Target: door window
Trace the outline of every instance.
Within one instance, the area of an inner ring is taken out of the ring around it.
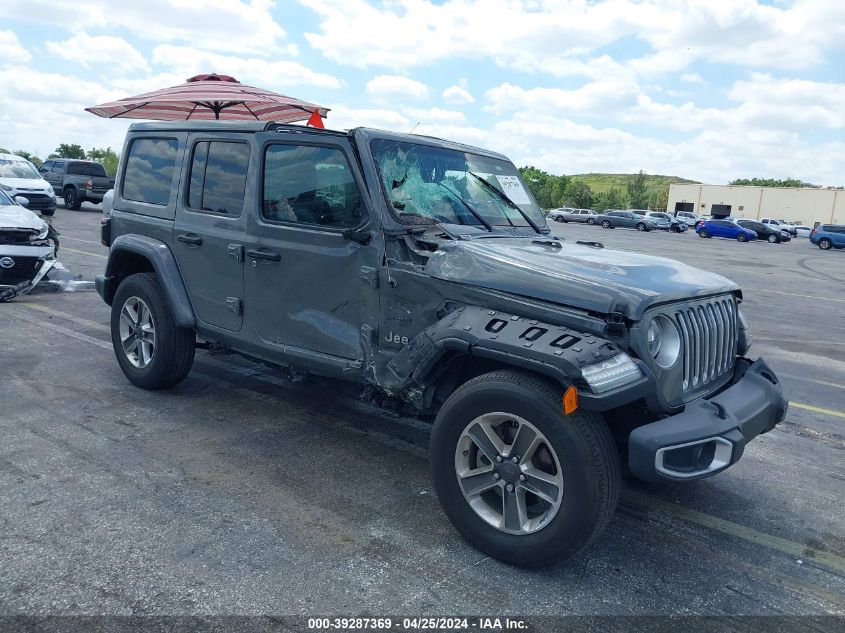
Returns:
[[[337,148],[301,145],[270,144],[265,151],[262,203],[262,216],[270,222],[287,222],[341,229],[355,227],[361,223],[362,215],[361,195],[348,162],[343,152]]]
[[[245,188],[249,161],[250,150],[247,144],[238,142],[204,141],[195,145],[191,166],[188,197],[188,205],[191,210],[235,216],[239,216],[243,210]]]
[[[62,173],[64,170],[64,165],[65,165],[62,161],[58,161],[54,163],[52,168],[52,172],[57,173]]]
[[[136,138],[132,143],[129,149],[123,180],[122,195],[129,200],[162,206],[166,206],[169,202],[178,148],[178,140],[171,138]]]
[[[68,166],[68,175],[82,175],[91,176],[91,164],[87,163],[79,162],[71,162]]]

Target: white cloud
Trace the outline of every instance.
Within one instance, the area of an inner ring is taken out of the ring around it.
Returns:
[[[426,84],[400,75],[379,75],[368,81],[365,87],[366,94],[378,101],[386,101],[398,99],[426,100],[429,95],[429,89]]]
[[[327,127],[335,129],[349,129],[360,126],[404,132],[408,132],[414,124],[404,115],[394,110],[373,108],[355,108],[342,104],[333,104],[326,122]]]
[[[335,77],[324,73],[315,72],[302,63],[285,60],[268,60],[260,58],[248,58],[219,54],[187,47],[168,45],[160,45],[153,50],[152,61],[157,65],[168,68],[170,74],[178,73],[181,79],[175,83],[181,83],[189,77],[200,73],[213,72],[230,75],[242,82],[273,90],[296,86],[313,86],[323,88],[341,88],[342,82]],[[159,88],[172,84],[158,84]]]
[[[110,67],[126,71],[148,71],[149,67],[144,57],[137,49],[120,37],[102,35],[94,36],[81,32],[61,42],[48,41],[46,45],[48,52],[80,65],[85,68],[90,68],[92,64],[101,65],[109,65]]]
[[[474,103],[475,99],[467,89],[458,85],[453,85],[444,90],[442,94],[443,97],[446,102],[455,105],[465,105]]]
[[[26,50],[20,42],[16,34],[12,31],[0,31],[0,65],[7,65],[25,63],[31,59],[31,54]]]
[[[453,110],[449,110],[436,107],[425,109],[408,108],[407,115],[417,120],[422,124],[441,123],[448,123],[452,124],[466,122],[466,117],[463,112]]]
[[[264,57],[274,55],[277,51],[280,39],[286,36],[285,30],[275,20],[271,12],[274,3],[264,0],[213,0],[209,2],[200,2],[161,0],[146,0],[142,2],[103,2],[99,0],[4,0],[0,5],[0,17],[9,20],[32,20],[42,28],[52,24],[70,30],[123,28],[141,38],[156,42],[185,42],[196,48],[254,54]]]
[[[694,83],[701,84],[705,83],[704,79],[697,73],[686,73],[681,75],[681,80],[688,83]]]

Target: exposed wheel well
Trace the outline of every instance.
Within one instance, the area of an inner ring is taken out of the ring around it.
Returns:
[[[121,281],[130,275],[138,273],[155,272],[155,269],[149,259],[140,254],[129,251],[119,251],[111,257],[109,265],[109,272],[108,285],[106,290],[107,296],[103,298],[110,305],[115,292]]]

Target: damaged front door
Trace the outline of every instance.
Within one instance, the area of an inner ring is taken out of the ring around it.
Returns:
[[[362,282],[362,266],[375,267],[376,253],[359,230],[351,240],[349,231],[364,226],[367,216],[354,160],[345,137],[326,141],[325,136],[315,137],[312,145],[308,135],[298,134],[295,143],[278,141],[278,133],[264,138],[275,139],[263,145],[261,205],[258,213],[250,221],[245,273],[246,281],[247,321],[265,342],[283,345],[294,354],[297,350],[316,352],[338,358],[357,360],[363,358],[361,327],[365,308],[375,288]],[[259,303],[261,310],[250,310],[249,306]]]

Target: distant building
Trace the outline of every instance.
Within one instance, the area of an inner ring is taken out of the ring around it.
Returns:
[[[815,223],[828,223],[845,224],[845,189],[789,188],[746,186],[731,186],[692,184],[670,184],[668,212],[688,211],[701,215],[755,219],[776,218],[813,227]]]

